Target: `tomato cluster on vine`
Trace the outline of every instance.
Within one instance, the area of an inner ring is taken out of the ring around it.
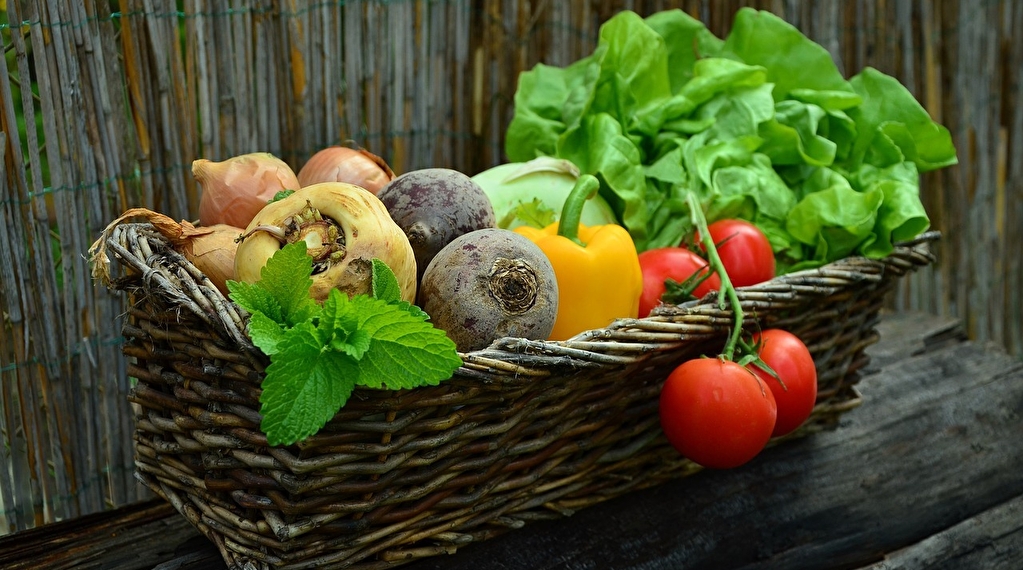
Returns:
[[[715,358],[703,357],[683,362],[668,375],[659,396],[659,416],[661,428],[670,444],[683,456],[705,467],[723,469],[741,466],[759,454],[773,438],[790,434],[812,415],[817,396],[817,372],[811,352],[798,336],[780,328],[758,331],[747,343],[742,340],[744,313],[736,288],[755,285],[775,277],[776,265],[772,246],[766,234],[748,220],[722,219],[708,225],[696,198],[692,194],[687,197],[695,233],[691,243],[645,251],[639,256],[644,283],[639,316],[645,317],[659,304],[676,304],[717,291],[717,305],[721,310],[730,304],[734,321],[721,354]]]
[[[711,268],[706,258],[707,250],[700,241],[699,232],[695,234],[695,248],[685,243],[675,246],[662,247],[644,251],[638,256],[643,277],[643,290],[640,300],[639,317],[647,317],[659,303],[676,304],[694,298],[701,298],[710,292],[719,291],[722,286],[721,279]],[[707,230],[716,247],[717,254],[734,287],[745,287],[769,280],[775,276],[776,263],[772,247],[766,235],[755,224],[739,219],[722,219],[710,224]]]
[[[767,329],[753,336],[753,348],[762,365],[752,362],[745,364],[720,357],[695,359],[684,362],[670,373],[661,391],[659,405],[661,427],[671,445],[681,454],[704,467],[724,469],[737,467],[751,460],[763,450],[771,439],[791,433],[806,421],[812,413],[817,398],[817,374],[813,358],[808,348],[796,335],[781,329]]]

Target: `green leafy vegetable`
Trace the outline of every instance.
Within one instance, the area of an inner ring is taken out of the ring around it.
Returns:
[[[387,264],[381,260],[374,258],[372,261],[372,273],[371,284],[373,297],[379,299],[389,302],[396,302],[401,300],[401,290],[396,277]]]
[[[253,343],[270,357],[260,396],[262,420],[261,427],[270,445],[289,445],[313,435],[345,405],[357,385],[375,388],[402,389],[437,384],[450,376],[462,364],[455,346],[442,331],[431,325],[425,312],[400,298],[400,291],[394,273],[381,260],[373,260],[372,296],[358,295],[351,298],[337,290],[332,290],[322,306],[309,297],[312,267],[304,242],[299,241],[282,248],[269,259],[257,283],[228,281],[231,298],[251,314],[248,331]]]
[[[276,202],[285,198],[289,196],[295,192],[295,190],[287,189],[289,190],[283,190],[276,192],[272,198],[267,202],[268,204]]]
[[[645,19],[623,10],[602,24],[595,52],[564,68],[539,65],[521,75],[505,149],[510,161],[525,161],[541,155],[567,159],[602,182],[600,192],[641,250],[678,244],[691,229],[685,196],[695,194],[710,220],[739,216],[755,223],[769,236],[782,272],[817,266],[852,253],[881,258],[891,252],[895,242],[916,236],[930,225],[919,198],[919,173],[956,163],[956,155],[949,130],[934,122],[909,91],[895,79],[869,67],[848,80],[842,76],[828,51],[771,13],[745,8],[738,10],[728,37],[719,39],[681,10],[664,10]]]
[[[557,213],[538,198],[534,198],[527,202],[521,202],[510,210],[505,215],[499,222],[499,226],[505,228],[515,225],[524,225],[537,228],[543,228],[557,221]]]

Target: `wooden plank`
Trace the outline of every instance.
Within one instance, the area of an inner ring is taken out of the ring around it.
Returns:
[[[217,570],[225,566],[220,554],[212,544],[201,535],[196,535],[180,546],[179,550],[185,554],[159,564],[151,570]]]
[[[880,341],[868,348],[870,362],[864,369],[864,375],[878,372],[890,365],[909,356],[919,355],[955,343],[966,341],[966,335],[958,320],[945,317],[926,316],[913,312],[884,313],[878,329]]]
[[[165,560],[178,557],[177,546],[196,536],[196,531],[167,503],[160,499],[124,507],[112,513],[99,513],[36,528],[0,538],[0,568],[7,570],[45,569],[60,570],[73,568],[77,570],[102,570],[151,568]]]
[[[924,568],[931,570],[1018,570],[1023,556],[1023,494],[970,518],[915,544],[886,556],[884,560],[860,570],[913,570]]]

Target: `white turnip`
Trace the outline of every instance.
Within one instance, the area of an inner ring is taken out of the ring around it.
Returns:
[[[261,278],[261,272],[268,259],[286,244],[304,240],[313,263],[311,297],[320,301],[325,300],[331,289],[338,289],[351,296],[370,293],[372,282],[372,261],[375,257],[386,263],[396,276],[404,300],[414,302],[416,291],[416,263],[413,251],[404,233],[392,220],[383,204],[370,192],[356,185],[339,182],[326,182],[308,186],[263,208],[250,223],[237,250],[235,270],[238,281],[255,282]]]

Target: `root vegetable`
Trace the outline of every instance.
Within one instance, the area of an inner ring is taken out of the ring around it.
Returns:
[[[236,227],[245,227],[257,213],[279,192],[285,190],[296,190],[300,188],[298,179],[290,167],[282,160],[269,153],[261,152],[239,155],[217,163],[204,158],[193,161],[192,170],[193,176],[202,188],[199,210],[199,219],[202,226],[225,224]]]
[[[106,241],[116,226],[130,219],[142,218],[152,224],[156,230],[168,240],[174,249],[180,253],[210,280],[213,285],[224,295],[228,294],[226,281],[234,278],[234,265],[237,246],[236,239],[243,231],[239,228],[222,224],[206,227],[197,227],[186,221],[176,222],[171,218],[163,214],[143,208],[134,208],[126,211],[105,228],[100,238],[93,243],[89,250],[93,271],[93,277],[109,282],[109,259],[106,254]]]
[[[213,233],[201,235],[190,240],[179,247],[187,259],[208,277],[211,281],[225,296],[229,293],[226,282],[235,278],[234,266],[237,247],[237,239],[242,233],[242,229],[222,224],[218,224],[207,228]]]
[[[429,168],[408,172],[394,179],[380,190],[377,195],[387,208],[391,216],[407,235],[416,256],[420,279],[434,256],[453,239],[472,231],[496,226],[493,207],[483,190],[466,175],[455,170],[442,168]]]
[[[416,294],[416,262],[414,253],[402,229],[396,225],[379,199],[369,191],[356,185],[338,182],[327,182],[311,185],[262,209],[247,227],[237,251],[235,271],[238,280],[248,282],[258,281],[266,261],[285,244],[301,240],[306,242],[308,254],[313,258],[313,284],[309,295],[319,301],[325,300],[330,290],[336,288],[351,296],[371,293],[372,259],[377,258],[386,263],[395,274],[404,300],[413,302]]]
[[[556,319],[558,303],[558,287],[553,268],[544,253],[528,239],[511,231],[491,228],[473,231],[455,238],[435,256],[425,271],[420,288],[420,306],[429,314],[434,325],[443,330],[462,352],[482,349],[501,337],[516,337],[539,340],[548,338]]]
[[[394,178],[394,173],[382,158],[363,149],[357,149],[341,146],[331,146],[315,153],[298,172],[297,178],[302,187],[321,182],[344,182],[360,186],[375,194],[385,185]]]

